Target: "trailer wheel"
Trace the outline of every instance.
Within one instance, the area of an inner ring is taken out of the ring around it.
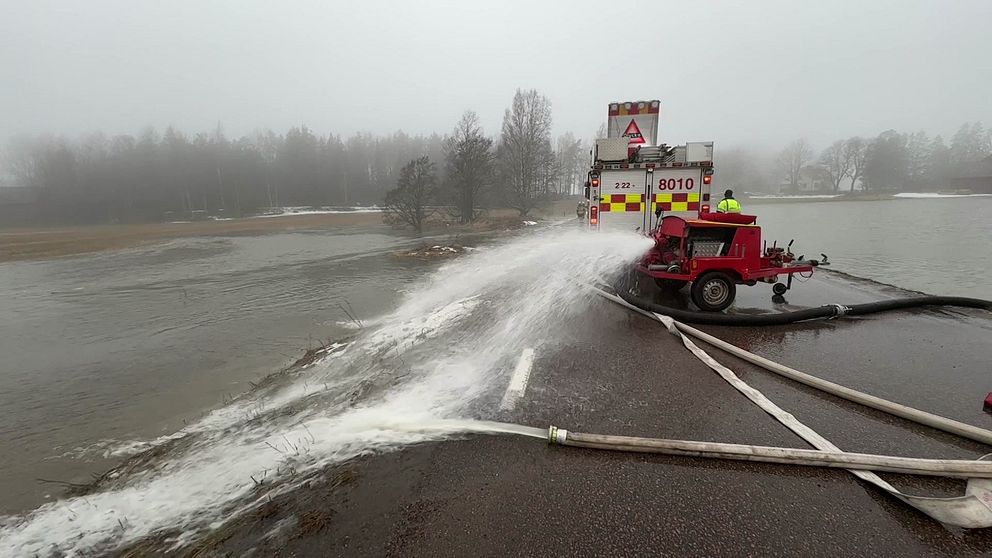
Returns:
[[[773,286],[773,293],[780,296],[785,294],[788,288],[785,284],[781,283],[775,283]]]
[[[666,291],[678,291],[688,284],[688,281],[683,280],[669,279],[655,278],[655,282],[659,289]]]
[[[690,294],[693,302],[703,311],[721,311],[733,304],[736,294],[736,283],[728,274],[718,271],[712,271],[704,274],[695,280],[692,285]]]

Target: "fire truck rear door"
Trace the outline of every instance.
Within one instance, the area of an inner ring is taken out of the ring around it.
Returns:
[[[604,170],[601,174],[601,183],[599,205],[600,230],[644,230],[647,223],[646,207],[647,195],[647,179],[648,173],[643,169],[623,169],[621,170]]]

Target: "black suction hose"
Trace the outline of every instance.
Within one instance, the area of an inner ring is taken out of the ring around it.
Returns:
[[[850,306],[847,313],[853,315],[869,314],[878,312],[927,306],[951,306],[975,308],[992,310],[992,301],[965,297],[924,295],[926,296],[901,298],[854,305]]]
[[[658,304],[631,293],[623,277],[614,286],[617,295],[630,304],[647,311],[663,314],[681,322],[708,325],[743,326],[761,326],[784,325],[808,320],[830,318],[845,315],[863,315],[886,311],[931,306],[956,306],[992,310],[992,301],[965,297],[943,296],[924,296],[901,298],[847,306],[836,304],[789,312],[751,315],[681,310]]]

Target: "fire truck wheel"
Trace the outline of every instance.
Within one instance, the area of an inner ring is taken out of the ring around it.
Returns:
[[[734,281],[728,274],[718,271],[711,271],[697,278],[693,283],[691,289],[691,299],[701,310],[714,312],[723,310],[733,303],[736,293],[736,286]]]
[[[688,284],[688,281],[681,280],[669,279],[656,278],[655,281],[659,289],[667,291],[677,291],[681,289]]]
[[[773,294],[783,296],[788,289],[786,285],[782,283],[775,283],[773,286]]]

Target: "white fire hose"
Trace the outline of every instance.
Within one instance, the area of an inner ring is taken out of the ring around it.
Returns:
[[[992,479],[992,460],[959,460],[911,458],[857,453],[723,443],[577,433],[551,426],[548,431],[548,442],[554,444],[587,448],[749,461],[795,465],[840,468],[853,468],[904,474],[961,478]]]
[[[828,393],[929,426],[992,445],[992,432],[885,400],[825,381],[753,354],[663,315],[635,307],[617,296],[590,285],[584,285],[600,296],[662,323],[673,334],[679,337],[688,350],[754,403],[816,448],[812,450],[641,438],[573,433],[553,427],[549,430],[549,442],[567,445],[601,449],[620,450],[845,468],[855,476],[878,487],[938,521],[959,527],[972,528],[992,527],[992,479],[989,475],[992,453],[977,460],[936,460],[847,453],[779,407],[697,346],[687,335],[691,335],[759,366]],[[969,478],[964,495],[950,498],[923,497],[903,493],[869,470],[889,471],[901,473]]]

